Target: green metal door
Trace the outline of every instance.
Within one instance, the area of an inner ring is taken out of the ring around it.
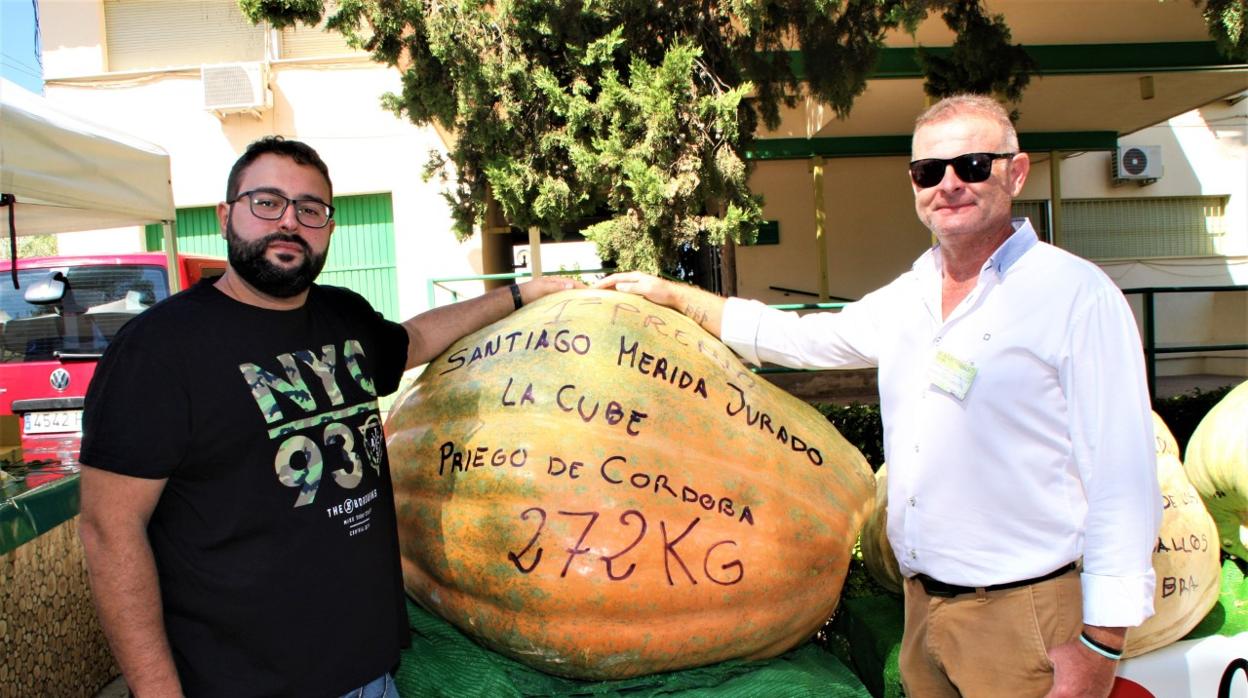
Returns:
[[[214,206],[183,208],[177,210],[176,229],[179,253],[209,256],[223,258],[227,255],[226,243],[220,234]],[[145,226],[147,251],[164,251],[162,227],[158,224]]]
[[[364,296],[386,318],[398,321],[397,277],[395,257],[392,200],[390,193],[338,197],[334,199],[336,225],[326,266],[318,279],[318,283],[349,288]],[[214,207],[196,207],[177,210],[177,235],[179,252],[222,257],[227,255],[225,242],[220,235]],[[149,251],[163,250],[163,241],[159,224],[146,228],[147,247]]]
[[[398,311],[397,274],[396,269],[392,202],[390,193],[339,197],[334,198],[336,225],[326,266],[319,278],[319,283],[350,288],[365,297],[387,319],[401,322]]]

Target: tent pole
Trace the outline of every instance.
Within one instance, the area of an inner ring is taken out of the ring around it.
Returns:
[[[167,257],[168,275],[171,293],[175,293],[182,289],[182,283],[180,266],[178,262],[178,254],[176,236],[176,220],[164,220],[162,224],[164,243]]]
[[[17,272],[17,247],[15,223],[15,216],[16,198],[11,194],[5,193],[0,195],[0,207],[7,207],[10,249],[10,267],[13,286],[15,290],[20,288]]]

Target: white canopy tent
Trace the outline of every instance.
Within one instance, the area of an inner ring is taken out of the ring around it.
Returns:
[[[0,78],[0,192],[9,204],[0,208],[0,230],[5,230],[5,237],[111,228],[160,222],[164,224],[165,246],[171,257],[170,275],[177,274],[174,226],[176,210],[172,196],[169,155],[158,146],[56,109],[43,98]]]

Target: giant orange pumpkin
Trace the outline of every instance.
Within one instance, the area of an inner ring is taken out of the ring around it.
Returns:
[[[746,370],[725,346],[683,316],[637,297],[609,291],[580,290],[551,295],[454,344],[429,366],[391,412],[386,428],[398,511],[405,586],[414,599],[487,647],[549,673],[589,679],[619,678],[722,661],[772,657],[807,639],[828,618],[837,603],[855,538],[872,503],[873,477],[865,460],[818,412]]]

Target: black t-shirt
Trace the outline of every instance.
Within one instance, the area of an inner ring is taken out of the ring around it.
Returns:
[[[393,668],[407,636],[392,489],[376,396],[395,391],[406,362],[407,336],[402,326],[382,319],[361,296],[344,289],[313,285],[303,308],[284,312],[240,304],[204,281],[138,315],[119,332],[101,360],[87,395],[81,461],[89,466],[136,477],[168,479],[148,528],[159,576],[166,629],[184,690],[188,696],[337,696]]]

